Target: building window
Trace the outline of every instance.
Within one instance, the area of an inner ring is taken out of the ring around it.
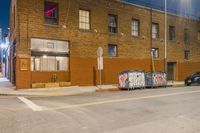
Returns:
[[[200,42],[200,32],[199,30],[197,34],[199,34],[197,36],[199,37],[197,37]]]
[[[68,71],[69,61],[69,45],[68,41],[50,40],[44,39],[32,38],[31,41],[31,70],[34,71]]]
[[[79,27],[80,29],[89,30],[90,28],[90,12],[85,10],[79,10]]]
[[[159,49],[157,48],[152,48],[152,58],[155,58],[153,59],[159,58]]]
[[[169,40],[175,40],[175,26],[169,26]]]
[[[159,38],[159,24],[157,23],[153,23],[152,26],[152,38],[155,39]]]
[[[135,37],[139,36],[140,32],[140,24],[139,20],[134,20],[136,19],[132,20],[132,22],[131,29],[132,27],[131,31],[133,32],[131,32],[132,36],[137,36]]]
[[[111,44],[109,44],[108,47],[108,56],[111,57],[117,57],[117,45]]]
[[[68,71],[68,58],[66,57],[49,56],[48,56],[45,55],[41,56],[31,56],[31,70],[34,71]]]
[[[185,52],[184,50],[184,59],[189,60],[190,56],[190,51],[186,50]]]
[[[109,18],[109,25],[108,26],[110,34],[111,33],[117,33],[117,16],[115,15],[111,15],[110,13]]]
[[[46,24],[57,25],[58,25],[58,3],[49,2],[45,1],[44,13],[45,21]]]
[[[184,29],[184,43],[187,44],[189,43],[189,30],[188,29]]]

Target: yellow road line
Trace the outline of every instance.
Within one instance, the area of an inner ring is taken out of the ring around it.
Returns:
[[[164,97],[171,96],[180,95],[191,94],[196,93],[200,93],[200,90],[196,90],[198,91],[193,91],[179,92],[175,93],[163,94],[160,95],[146,96],[141,97],[133,98],[117,99],[104,101],[95,102],[85,103],[70,105],[60,107],[56,107],[48,109],[43,109],[43,111],[48,110],[52,110],[67,109],[79,108],[81,107],[92,106],[104,104],[116,103],[123,102],[133,101],[137,100],[150,99]]]

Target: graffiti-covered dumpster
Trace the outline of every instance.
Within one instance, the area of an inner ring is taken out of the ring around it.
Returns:
[[[129,89],[140,88],[144,88],[145,86],[145,71],[135,70],[135,71],[133,70],[131,71],[125,71],[121,73],[118,74],[119,84],[119,88],[122,89]]]
[[[145,75],[146,83],[146,87],[160,87],[167,86],[166,74],[162,72],[155,72],[153,73],[146,73]]]
[[[149,72],[145,73],[145,86],[148,87],[153,87],[153,82],[152,73],[147,73]]]
[[[168,86],[167,85],[166,73],[160,72],[155,72],[153,73],[152,74],[153,86],[156,87]]]

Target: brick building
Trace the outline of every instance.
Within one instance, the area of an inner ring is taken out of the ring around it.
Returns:
[[[153,67],[157,71],[164,71],[164,15],[162,11],[154,10],[144,7],[114,0],[12,0],[10,11],[10,24],[11,28],[10,39],[11,43],[10,50],[10,63],[9,67],[10,71],[10,80],[15,84],[17,88],[29,88],[36,83],[69,82],[73,85],[94,85],[99,84],[99,72],[97,66],[97,51],[98,47],[103,47],[104,69],[102,72],[102,84],[117,84],[117,73],[126,70],[142,70],[151,71]],[[182,80],[190,74],[196,71],[200,71],[200,21],[189,19],[172,14],[168,14],[168,41],[167,52],[168,80]]]

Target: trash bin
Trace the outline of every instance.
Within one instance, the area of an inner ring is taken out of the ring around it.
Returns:
[[[145,86],[149,88],[149,87],[153,87],[153,84],[152,73],[147,73],[149,72],[145,73],[145,81],[146,79],[145,84],[146,82]]]
[[[166,73],[162,72],[155,72],[153,73],[152,74],[153,86],[156,87],[163,87],[167,86],[167,84]]]
[[[163,87],[167,85],[166,74],[163,72],[156,72],[152,73],[145,73],[146,85],[146,87]]]
[[[125,71],[121,73],[118,74],[119,84],[119,88],[122,89],[126,89],[124,88],[129,89],[140,88],[144,88],[145,86],[145,71],[139,70],[132,70],[130,71]]]

